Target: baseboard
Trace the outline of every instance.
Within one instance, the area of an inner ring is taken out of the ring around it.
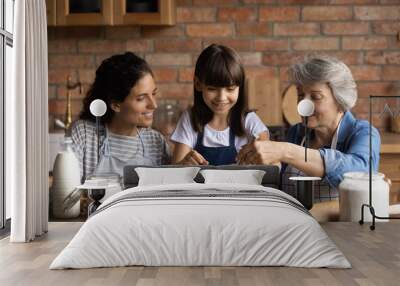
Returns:
[[[4,228],[1,228],[0,231],[0,239],[2,239],[10,235],[11,222],[11,218],[10,218],[6,220]]]

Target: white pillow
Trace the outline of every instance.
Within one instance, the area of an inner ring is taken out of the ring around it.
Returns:
[[[262,170],[219,170],[208,169],[199,171],[204,178],[206,183],[227,183],[244,184],[257,185],[261,185],[264,176],[266,172]]]
[[[134,169],[138,175],[139,179],[138,185],[141,186],[152,185],[175,184],[191,183],[195,183],[194,179],[201,168],[197,167],[193,167],[171,168],[154,168],[138,167]]]

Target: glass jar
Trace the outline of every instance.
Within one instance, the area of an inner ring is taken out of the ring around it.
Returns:
[[[155,112],[153,124],[153,128],[157,130],[164,135],[165,138],[172,149],[173,149],[173,143],[169,140],[176,126],[180,116],[181,115],[181,111],[176,105],[168,103],[159,105]]]
[[[120,175],[116,173],[94,173],[94,174],[87,176],[87,177],[83,186],[87,189],[106,189],[105,196],[99,201],[102,202],[106,199],[114,194],[123,190],[123,186],[122,179]]]

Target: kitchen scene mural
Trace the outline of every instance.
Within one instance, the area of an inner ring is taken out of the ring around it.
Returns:
[[[153,116],[153,127],[164,135],[173,151],[174,145],[169,139],[182,113],[193,104],[193,80],[195,63],[202,50],[214,43],[233,48],[240,56],[246,72],[245,93],[248,99],[248,109],[254,111],[269,129],[272,140],[285,140],[289,127],[302,121],[297,110],[298,93],[295,85],[290,85],[287,72],[290,65],[307,55],[322,54],[336,57],[348,65],[356,81],[358,90],[358,102],[351,112],[358,118],[369,120],[369,95],[400,95],[400,15],[392,10],[390,5],[369,6],[373,1],[344,1],[322,0],[313,1],[241,0],[226,1],[222,0],[107,0],[67,1],[47,0],[49,88],[49,179],[52,186],[50,192],[50,217],[54,220],[86,220],[89,201],[86,192],[69,193],[67,199],[63,191],[80,184],[79,165],[70,155],[70,142],[64,138],[69,134],[71,125],[78,118],[83,106],[83,100],[94,80],[96,70],[104,59],[116,54],[132,52],[146,60],[152,69],[158,90],[157,107]],[[400,202],[400,173],[394,171],[400,165],[400,99],[382,99],[375,102],[372,108],[372,121],[381,133],[382,142],[380,168],[391,180],[389,198],[392,205]],[[69,166],[71,172],[65,172],[65,166]]]

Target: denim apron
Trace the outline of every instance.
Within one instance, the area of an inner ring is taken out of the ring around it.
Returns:
[[[331,186],[324,180],[314,181],[314,202],[318,202],[334,200],[338,198],[339,194],[337,189]],[[306,174],[291,165],[288,165],[282,174],[282,190],[292,196],[296,198],[298,193],[297,188],[296,181],[290,180],[289,177],[307,176]],[[331,145],[331,149],[336,150],[340,125],[340,122],[336,132],[332,139]],[[300,145],[300,146],[304,146],[305,140],[304,136]]]
[[[140,141],[141,145],[133,156],[127,159],[123,159],[113,156],[112,155],[108,132],[106,127],[105,130],[105,136],[104,140],[100,149],[100,156],[99,161],[97,165],[93,174],[114,173],[119,174],[122,178],[123,174],[123,168],[127,165],[145,165],[152,166],[157,165],[155,161],[151,159],[145,146],[140,134],[140,130],[138,130],[138,137]]]
[[[203,145],[203,133],[199,133],[196,144],[194,149],[199,153],[208,161],[210,165],[216,165],[214,166],[232,164],[236,163],[237,151],[235,145],[235,136],[231,128],[230,130],[229,137],[229,146],[213,147],[208,147]]]

